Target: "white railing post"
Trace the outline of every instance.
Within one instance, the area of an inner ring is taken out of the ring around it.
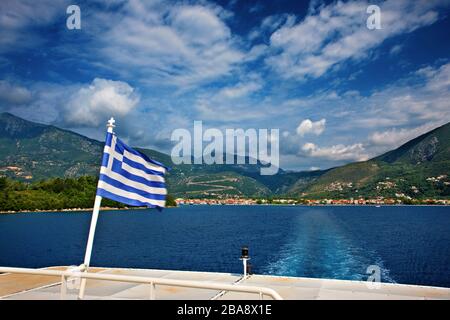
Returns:
[[[150,286],[150,300],[155,300],[156,296],[156,287],[153,281],[152,283],[151,281]]]
[[[61,277],[61,284],[60,299],[62,300],[66,300],[67,298],[67,286],[66,277],[67,276],[63,275]]]

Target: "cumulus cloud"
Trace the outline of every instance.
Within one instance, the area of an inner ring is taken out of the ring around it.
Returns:
[[[284,25],[271,35],[270,44],[275,54],[265,60],[268,64],[285,77],[302,78],[309,77],[316,78],[321,76],[335,66],[348,60],[357,60],[367,56],[373,49],[377,47],[387,39],[397,35],[411,32],[421,27],[429,25],[438,20],[439,16],[437,9],[441,6],[449,4],[445,0],[435,1],[388,0],[380,3],[382,26],[382,30],[369,30],[366,26],[367,15],[366,10],[370,3],[366,1],[336,2],[318,9],[310,11],[306,18],[293,25]]]
[[[296,130],[297,134],[303,137],[305,135],[310,133],[313,134],[318,135],[322,134],[325,129],[326,119],[322,119],[318,121],[314,122],[309,119],[307,119],[302,121],[299,125]]]
[[[346,145],[340,144],[329,147],[320,147],[312,143],[305,143],[302,147],[302,151],[307,155],[311,157],[323,158],[325,159],[337,161],[345,160],[358,161],[363,161],[369,158],[362,143],[358,143],[350,145]]]
[[[131,86],[124,82],[95,78],[90,85],[81,88],[71,96],[66,106],[63,117],[65,122],[73,126],[87,127],[92,126],[97,126],[103,121],[110,116],[123,116],[129,113],[139,102],[139,96]]]

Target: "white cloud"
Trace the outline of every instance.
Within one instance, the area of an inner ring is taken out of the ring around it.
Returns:
[[[435,128],[440,124],[432,123],[427,123],[423,125],[417,127],[411,128],[403,128],[399,129],[395,128],[389,129],[385,131],[372,133],[369,137],[369,141],[376,145],[387,146],[391,148],[395,148]]]
[[[402,79],[383,90],[376,92],[367,98],[357,99],[357,101],[348,101],[347,104],[353,104],[365,107],[364,117],[355,116],[351,118],[353,123],[359,127],[370,128],[391,127],[397,127],[406,126],[411,123],[442,123],[450,120],[450,62],[437,67],[428,67],[420,69],[409,77]],[[417,75],[421,79],[416,79]],[[420,80],[418,85],[416,80]]]
[[[450,92],[450,63],[447,63],[438,68],[427,68],[428,72],[429,73],[425,73],[427,82],[426,86],[426,90],[433,92],[437,94],[440,92],[442,93],[446,93]]]
[[[32,100],[32,95],[30,91],[26,88],[21,86],[12,84],[5,80],[0,80],[0,105],[11,107],[16,105],[20,105],[28,103]]]
[[[262,78],[258,73],[248,73],[242,76],[237,83],[219,88],[215,90],[213,88],[209,88],[197,96],[194,105],[195,109],[198,113],[198,117],[205,120],[213,120],[217,122],[237,122],[245,120],[263,118],[269,116],[269,112],[266,105],[262,103],[258,103],[258,108],[255,108],[255,97],[264,85]]]
[[[363,145],[361,143],[357,143],[352,145],[344,145],[340,144],[329,147],[320,147],[312,143],[305,143],[302,147],[302,151],[307,155],[311,157],[322,158],[335,161],[349,160],[354,161],[363,161],[368,159],[368,156]]]
[[[224,88],[219,91],[218,96],[219,100],[221,98],[233,99],[242,97],[252,93],[259,90],[262,86],[260,82],[254,81],[249,81],[251,82],[240,83],[234,86]]]
[[[322,134],[325,129],[326,121],[326,119],[322,119],[318,121],[314,122],[309,119],[307,119],[302,121],[299,125],[296,130],[297,134],[303,137],[305,135],[309,133],[313,134],[318,135]]]
[[[13,89],[6,87],[12,92],[18,92],[19,94],[14,97],[16,104],[6,103],[2,106],[2,109],[29,120],[49,124],[54,124],[58,125],[65,108],[62,108],[67,100],[67,97],[69,97],[80,88],[79,85],[66,85],[44,82],[35,82],[28,87],[23,84],[14,84],[13,86],[20,89]]]
[[[90,85],[82,87],[74,94],[70,98],[66,106],[63,117],[65,122],[73,126],[89,127],[90,126],[97,126],[108,117],[112,116],[119,117],[127,114],[139,103],[139,96],[131,86],[124,82],[96,78]]]
[[[261,23],[260,29],[269,31],[273,31],[280,27],[282,25],[288,23],[292,24],[292,23],[295,18],[294,16],[285,14],[278,14],[274,15],[268,16],[263,19]]]
[[[184,40],[193,44],[200,45],[209,45],[217,41],[221,41],[230,37],[230,29],[220,20],[216,14],[206,7],[198,6],[181,6],[179,7],[174,7],[170,14],[171,25]]]
[[[440,5],[449,5],[446,0],[436,1],[389,0],[380,3],[382,30],[369,30],[366,26],[367,14],[366,9],[370,3],[366,1],[352,2],[336,2],[316,10],[311,10],[303,20],[292,26],[287,25],[283,26],[273,33],[270,39],[271,47],[276,54],[266,59],[267,63],[285,77],[303,78],[308,77],[320,77],[333,67],[350,59],[357,60],[367,56],[373,50],[387,39],[397,35],[411,32],[421,27],[429,25],[437,21],[439,15],[436,10]]]
[[[267,50],[268,46],[264,44],[260,44],[253,46],[246,54],[244,60],[246,62],[250,62],[258,59],[262,56],[267,53]]]
[[[101,55],[118,66],[122,66],[132,70],[135,76],[143,79],[146,83],[153,84],[186,87],[193,86],[231,74],[234,67],[244,61],[245,53],[238,49],[237,44],[224,20],[229,14],[222,8],[211,4],[197,5],[151,2],[142,2],[136,0],[125,4],[123,10],[119,12],[110,12],[99,20],[98,24],[103,24],[103,28],[98,28],[98,34],[92,34],[102,46],[95,46]],[[100,19],[96,16],[91,19]]]
[[[52,23],[58,14],[64,14],[69,0],[43,0],[38,2],[31,0],[2,0],[0,3],[0,52],[7,52],[13,49],[16,50],[26,48],[33,47],[46,41],[46,38],[35,32],[30,32],[29,28],[38,28]]]
[[[249,107],[248,101],[241,101],[233,103],[230,101],[222,101],[212,100],[208,97],[201,97],[195,101],[195,109],[197,112],[197,119],[208,120],[219,122],[233,123],[251,120],[261,119],[268,115],[266,112],[253,110]]]
[[[393,55],[395,55],[399,53],[403,50],[403,45],[394,45],[390,50],[390,54]]]

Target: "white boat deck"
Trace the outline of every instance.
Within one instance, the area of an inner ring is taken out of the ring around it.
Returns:
[[[329,300],[366,299],[372,300],[387,299],[443,299],[450,300],[450,288],[443,288],[393,284],[381,284],[379,289],[369,289],[366,282],[323,279],[284,277],[258,275],[253,275],[237,284],[271,288],[276,291],[285,299],[306,299],[310,300],[321,299]],[[29,300],[37,300],[60,299],[61,279],[53,276],[49,276],[18,274],[0,274],[0,299]],[[141,276],[160,278],[214,282],[232,284],[240,279],[242,275],[223,273],[179,271],[163,270],[137,269],[91,268],[89,272],[96,272],[106,274]],[[140,284],[89,279],[87,283],[85,299],[149,299],[150,289],[149,284]],[[221,291],[213,290],[156,285],[155,299],[186,300],[209,300],[218,295]],[[226,292],[217,299],[249,300],[259,299],[259,295],[251,293]],[[67,299],[76,299],[78,290],[72,289],[67,291]],[[65,267],[56,267],[51,269],[65,270]],[[264,299],[271,299],[267,295]]]

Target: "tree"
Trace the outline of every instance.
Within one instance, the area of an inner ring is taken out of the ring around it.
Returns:
[[[166,206],[169,207],[176,207],[177,205],[177,204],[173,196],[168,194],[166,197]]]
[[[3,191],[5,188],[6,190],[6,188],[8,184],[8,179],[5,177],[0,177],[0,191]]]

